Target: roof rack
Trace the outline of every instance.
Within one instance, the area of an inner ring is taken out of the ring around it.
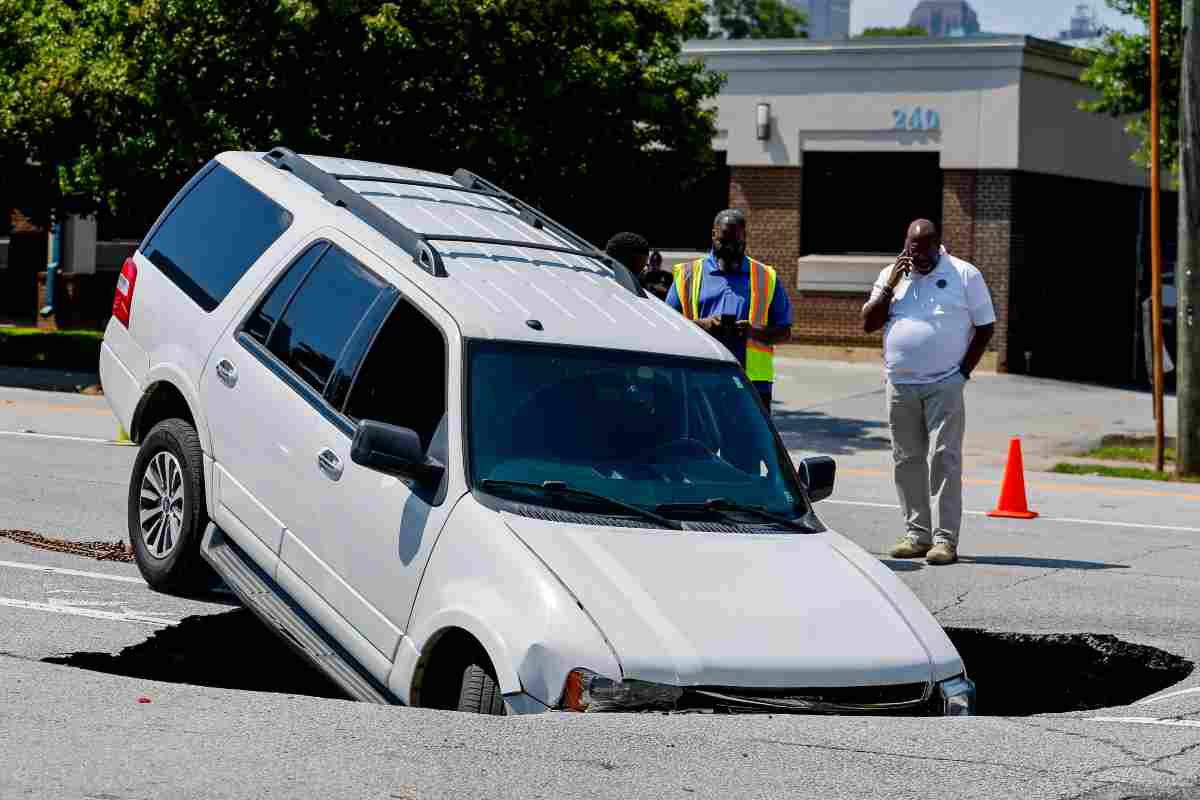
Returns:
[[[263,156],[264,160],[277,168],[290,172],[320,192],[327,201],[348,210],[407,252],[421,268],[436,277],[448,277],[442,255],[431,243],[437,241],[492,244],[577,255],[598,260],[611,268],[618,283],[639,297],[647,296],[629,269],[595,247],[585,239],[520,199],[467,170],[459,169],[453,175],[454,184],[400,178],[327,172],[309,160],[285,147],[275,147]],[[539,230],[547,230],[574,246],[558,246],[545,243],[488,237],[476,237],[451,234],[428,234],[412,230],[344,182],[348,180],[416,186],[488,196],[511,206],[522,220]]]

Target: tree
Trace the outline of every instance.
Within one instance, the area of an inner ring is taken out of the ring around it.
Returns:
[[[722,82],[698,63],[681,59],[682,41],[702,28],[704,5],[697,0],[117,0],[0,0],[0,152],[36,162],[34,180],[58,193],[82,195],[96,206],[145,223],[198,167],[221,150],[269,148],[280,143],[300,151],[384,161],[444,171],[464,166],[547,208],[586,228],[590,214],[701,178],[712,160],[715,112],[710,105]]]
[[[711,7],[718,25],[718,30],[709,32],[710,38],[749,39],[776,38],[797,38],[805,35],[802,29],[807,21],[805,15],[782,0],[713,0]]]
[[[855,38],[883,38],[906,37],[921,37],[928,36],[928,32],[924,27],[908,25],[900,27],[870,27],[866,28]]]
[[[1102,46],[1094,55],[1082,51],[1091,61],[1083,73],[1083,81],[1100,92],[1099,99],[1080,103],[1080,107],[1087,111],[1115,116],[1135,115],[1126,126],[1127,131],[1137,138],[1139,146],[1133,157],[1137,164],[1148,167],[1150,160],[1149,101],[1149,34],[1107,31]],[[1163,0],[1160,4],[1160,129],[1158,133],[1164,170],[1178,171],[1178,128],[1182,48],[1180,3],[1174,0]],[[1148,25],[1150,0],[1105,0],[1114,11],[1136,17]]]

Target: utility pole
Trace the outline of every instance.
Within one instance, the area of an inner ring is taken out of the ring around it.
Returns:
[[[1200,323],[1197,319],[1200,305],[1200,1],[1184,0],[1182,23],[1183,54],[1182,63],[1180,136],[1180,182],[1178,228],[1178,256],[1175,274],[1177,294],[1177,351],[1176,366],[1178,407],[1177,470],[1180,475],[1200,476]]]
[[[1153,403],[1156,426],[1155,455],[1155,467],[1158,472],[1163,472],[1165,451],[1163,396],[1163,364],[1161,231],[1161,205],[1160,196],[1161,180],[1159,96],[1160,92],[1159,69],[1160,34],[1159,0],[1150,0],[1150,125],[1151,147],[1151,227],[1150,235],[1152,278],[1151,289],[1152,327]]]

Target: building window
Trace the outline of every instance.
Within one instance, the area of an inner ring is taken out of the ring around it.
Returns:
[[[902,247],[907,227],[914,219],[927,218],[940,225],[942,201],[942,174],[937,153],[823,153],[805,152],[803,163],[801,242],[802,254],[839,255],[895,255]]]

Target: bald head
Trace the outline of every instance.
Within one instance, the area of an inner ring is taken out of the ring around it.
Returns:
[[[905,252],[912,259],[913,267],[918,273],[926,274],[935,268],[939,260],[941,240],[937,227],[932,221],[925,219],[919,219],[912,222],[907,231],[905,242]]]

